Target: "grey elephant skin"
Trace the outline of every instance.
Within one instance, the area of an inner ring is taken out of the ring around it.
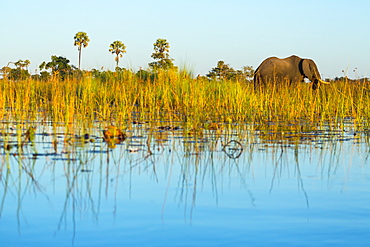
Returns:
[[[316,65],[314,61],[310,59],[304,59],[294,55],[283,59],[272,57],[265,59],[255,71],[254,80],[254,84],[255,88],[260,88],[266,86],[267,84],[274,83],[278,86],[284,84],[292,85],[294,83],[303,82],[305,78],[309,79],[312,83],[312,87],[314,90],[318,88],[319,83],[323,83],[328,84],[328,83],[321,80],[320,74]]]

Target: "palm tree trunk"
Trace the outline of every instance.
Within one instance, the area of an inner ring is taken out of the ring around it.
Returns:
[[[81,45],[82,47],[82,43],[79,47],[79,58],[78,69],[80,69],[81,56],[81,52],[82,50],[81,47],[82,49]]]

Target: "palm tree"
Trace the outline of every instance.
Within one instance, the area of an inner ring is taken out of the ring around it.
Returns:
[[[74,46],[78,46],[79,56],[78,68],[80,69],[81,55],[82,47],[84,47],[84,48],[88,46],[88,43],[90,40],[85,32],[78,32],[74,37],[75,43],[74,41]]]
[[[109,52],[113,53],[111,54],[116,54],[115,60],[116,62],[116,67],[118,67],[119,59],[124,55],[122,54],[126,52],[126,46],[120,41],[114,41],[110,46]]]

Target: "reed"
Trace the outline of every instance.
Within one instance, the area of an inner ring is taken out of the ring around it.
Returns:
[[[317,124],[328,123],[340,126],[347,118],[359,123],[366,122],[370,116],[370,108],[369,104],[370,90],[369,83],[343,81],[321,86],[317,91],[312,91],[309,84],[300,83],[295,86],[282,86],[278,88],[273,83],[263,90],[255,90],[252,83],[233,81],[211,81],[205,78],[193,78],[189,73],[179,72],[175,70],[159,71],[154,80],[145,81],[138,77],[130,71],[126,70],[117,74],[100,79],[86,72],[82,79],[70,79],[62,81],[54,78],[46,83],[31,79],[17,82],[6,80],[0,80],[0,115],[4,121],[25,121],[41,119],[65,124],[100,121],[121,125],[131,121],[146,121],[155,123],[159,121],[180,122],[188,129],[204,127],[205,124],[214,122],[228,124],[235,123],[262,126],[291,125],[297,123]]]

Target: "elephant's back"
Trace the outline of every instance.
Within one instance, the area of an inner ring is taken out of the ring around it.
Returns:
[[[266,58],[261,64],[261,65],[264,64],[272,64],[277,63],[275,62],[282,59],[275,57],[268,57],[270,58]]]
[[[278,63],[281,62],[282,59],[280,59],[276,57],[270,57],[266,59],[265,59],[259,66],[256,70],[256,74],[257,72],[260,73],[264,73],[265,70],[270,70],[270,68],[274,67],[276,65],[277,61]]]
[[[294,64],[301,60],[301,58],[295,55],[292,55],[292,56],[285,58],[271,57],[267,58],[263,61],[259,67],[267,67],[279,65],[280,66],[289,66],[290,64]]]

